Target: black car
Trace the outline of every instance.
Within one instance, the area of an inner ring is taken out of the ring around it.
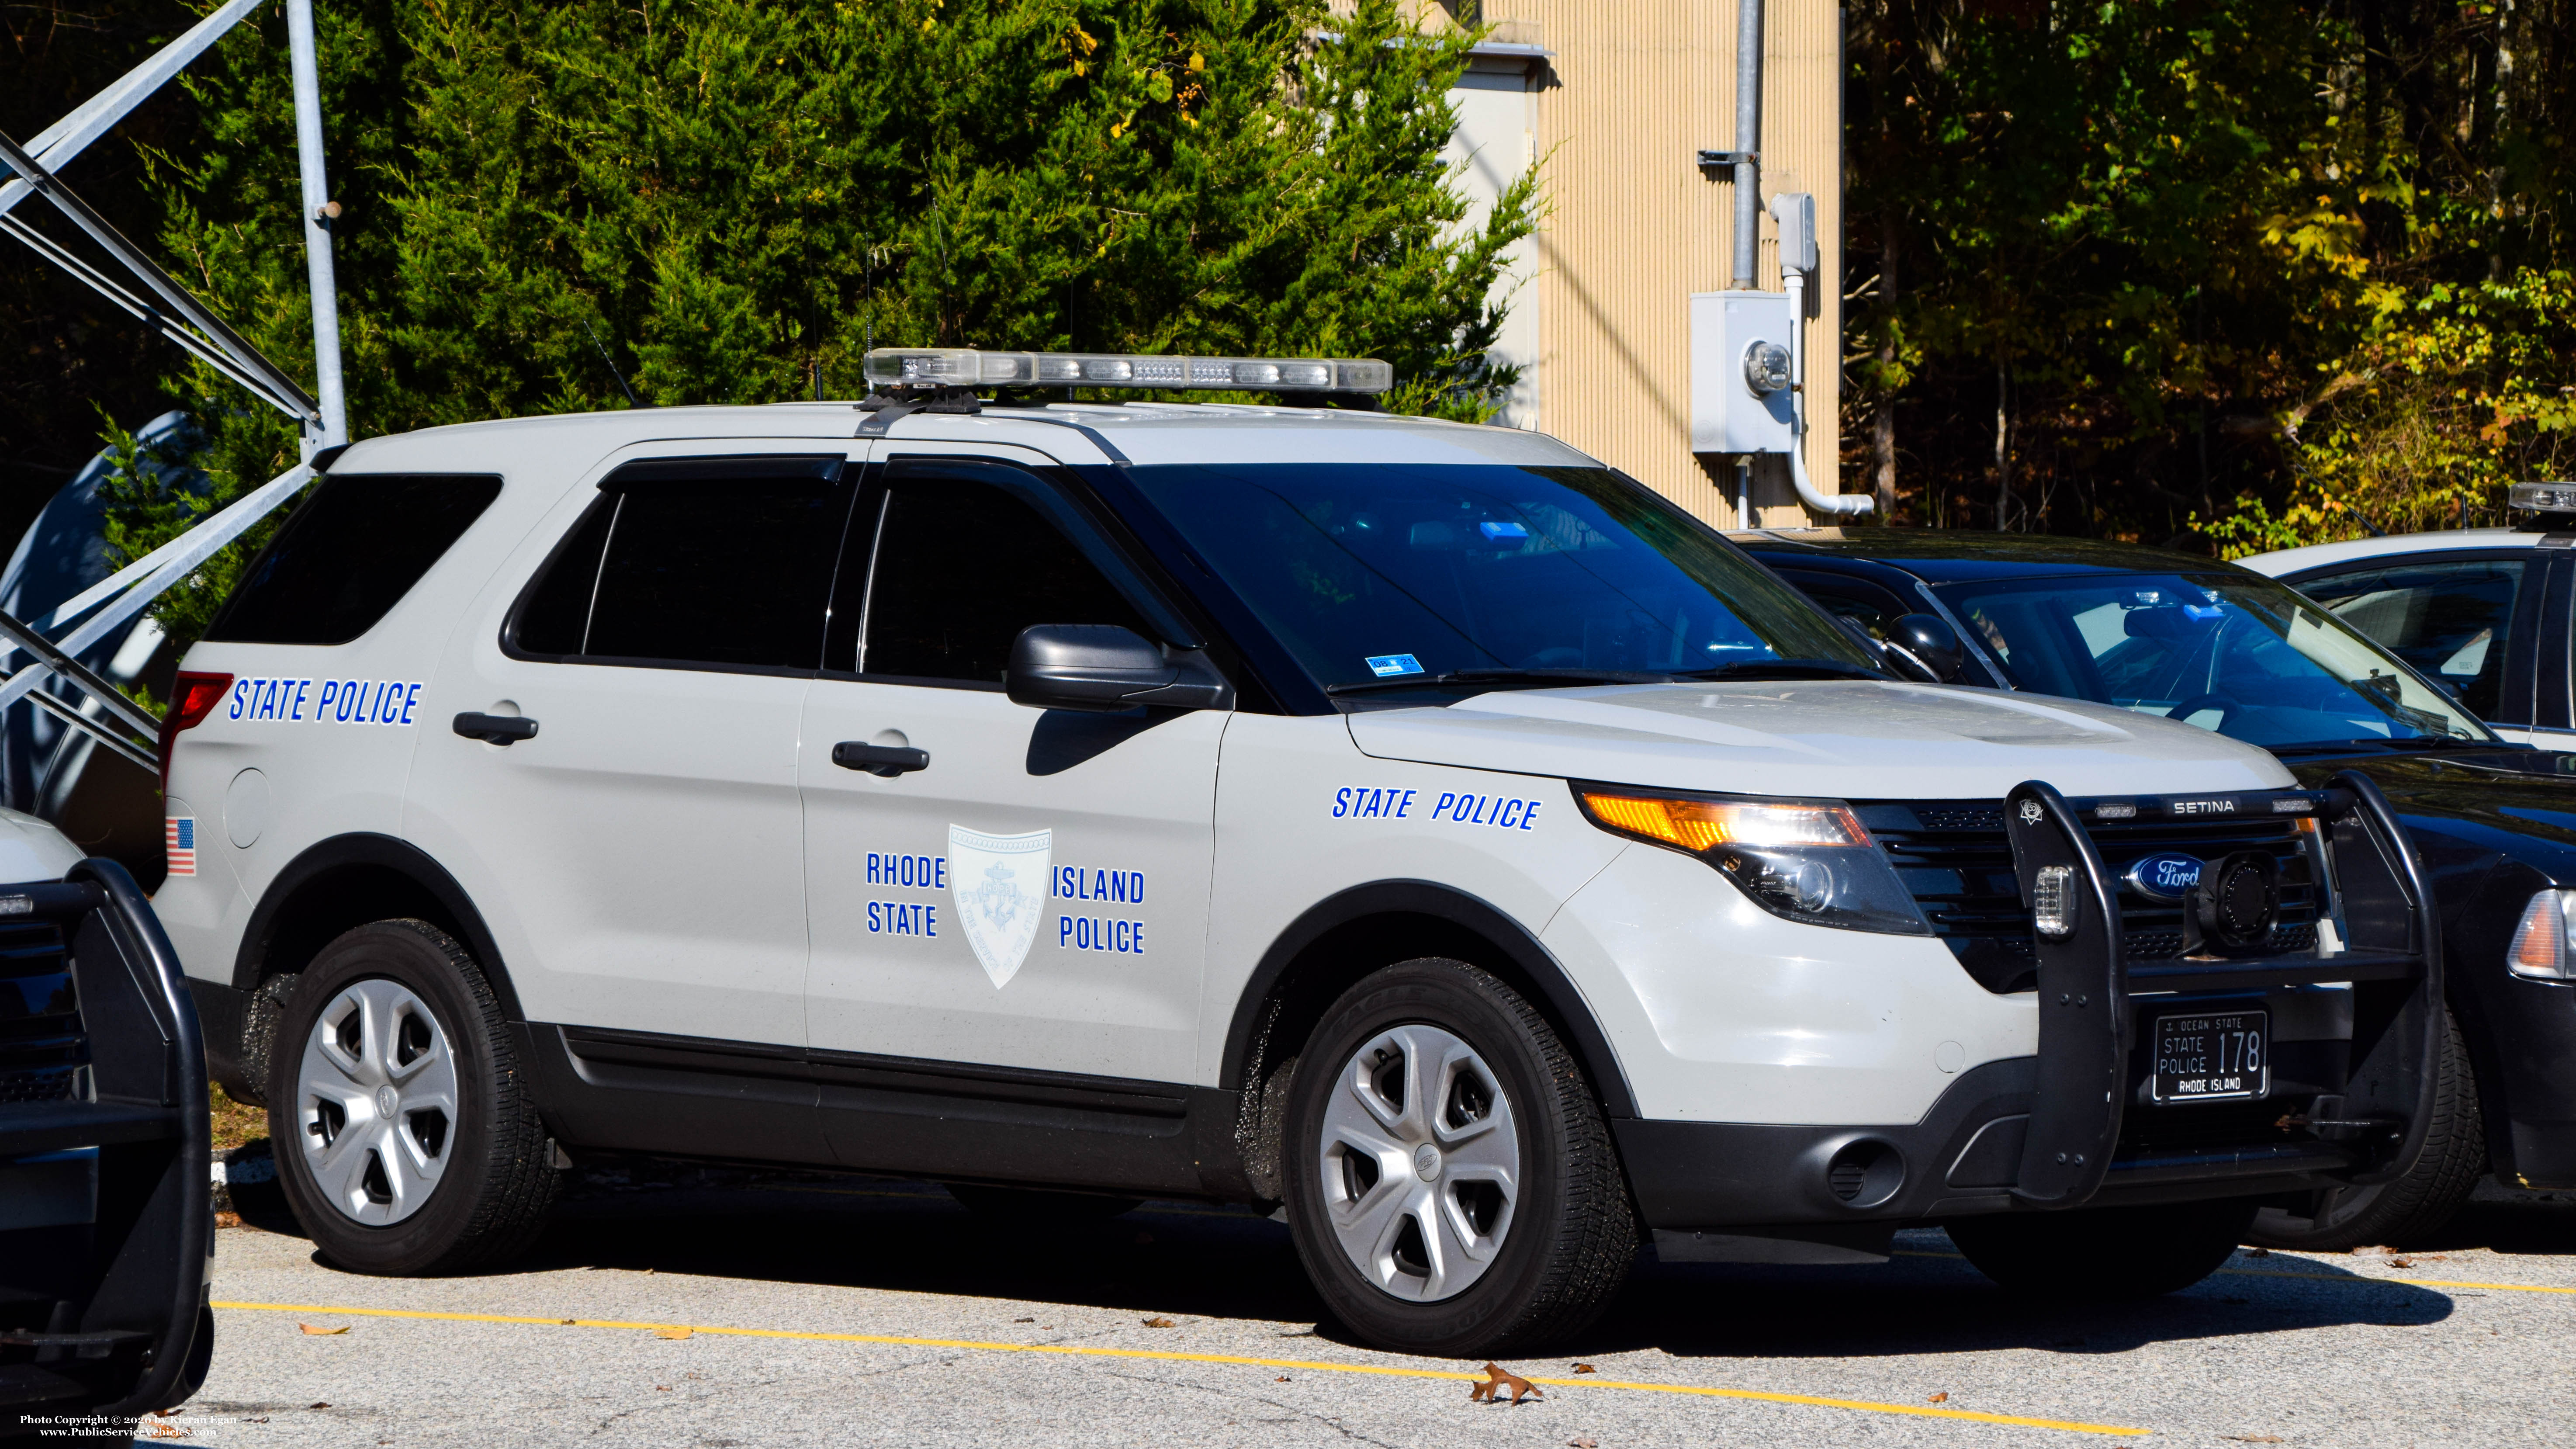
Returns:
[[[2440,912],[2453,1030],[2441,1112],[2419,1158],[2397,1181],[2270,1204],[2257,1223],[2261,1242],[2326,1249],[2421,1238],[2449,1219],[2486,1171],[2521,1187],[2576,1187],[2576,969],[2569,942],[2576,878],[2576,758],[2503,741],[2438,685],[2288,586],[2231,564],[2141,547],[2034,536],[1880,529],[1784,529],[1734,535],[1757,558],[1880,645],[1897,670],[1944,682],[2074,698],[2186,720],[2271,750],[2308,785],[2350,768],[2378,783],[2417,844]],[[2123,909],[2146,912],[2193,881],[2153,879],[2141,869],[2194,877],[2196,862],[2108,861],[2112,873],[2128,872]],[[1934,919],[1965,964],[1976,950],[1977,883],[1968,879]],[[2130,940],[2132,962],[2188,947],[2178,937]]]

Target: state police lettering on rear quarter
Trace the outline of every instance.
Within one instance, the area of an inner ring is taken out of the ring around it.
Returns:
[[[423,683],[414,681],[320,680],[305,678],[247,677],[235,680],[227,697],[226,719],[351,724],[411,725]]]

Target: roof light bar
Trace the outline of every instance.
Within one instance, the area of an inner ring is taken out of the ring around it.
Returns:
[[[2550,512],[2576,512],[2576,483],[2562,482],[2535,483],[2513,483],[2509,490],[2509,506],[2516,509]]]
[[[1254,358],[1004,352],[967,349],[885,348],[868,351],[864,359],[864,376],[871,386],[1027,387],[1067,386],[1189,390],[1386,392],[1393,385],[1392,365],[1376,359]]]

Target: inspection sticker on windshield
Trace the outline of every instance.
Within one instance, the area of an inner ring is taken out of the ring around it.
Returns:
[[[2155,1021],[2153,1099],[2159,1103],[2253,1099],[2269,1094],[2268,1011],[2261,1009],[2218,1014],[2166,1015]]]
[[[1411,653],[1367,657],[1364,661],[1375,676],[1384,677],[1418,674],[1426,672]]]

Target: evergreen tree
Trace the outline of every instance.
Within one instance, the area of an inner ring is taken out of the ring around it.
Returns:
[[[1422,37],[1391,0],[1328,20],[1320,0],[573,0],[541,7],[474,0],[418,5],[363,0],[319,8],[346,376],[353,436],[534,412],[858,395],[860,354],[871,344],[1214,354],[1382,356],[1396,367],[1395,408],[1469,418],[1486,416],[1513,379],[1485,359],[1501,318],[1486,302],[1508,246],[1530,230],[1538,203],[1525,179],[1472,231],[1440,152],[1455,124],[1445,93],[1465,64],[1468,36]],[[232,36],[194,92],[211,142],[202,152],[155,157],[177,269],[281,365],[308,372],[311,359],[282,25],[273,19]],[[202,422],[206,493],[177,503],[129,472],[115,511],[119,547],[135,554],[294,462],[295,431],[200,366],[172,367],[171,388]],[[173,633],[195,638],[258,534],[157,606]]]

